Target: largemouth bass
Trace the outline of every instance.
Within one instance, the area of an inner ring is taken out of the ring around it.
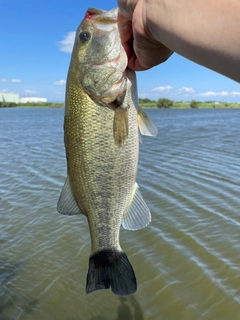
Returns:
[[[148,225],[151,219],[151,214],[140,193],[136,182],[139,148],[139,128],[142,134],[151,135],[157,135],[157,129],[151,120],[138,106],[138,101],[135,72],[127,69],[127,57],[121,43],[117,22],[118,9],[113,9],[107,12],[102,10],[89,8],[77,31],[67,79],[64,124],[64,135],[67,163],[67,177],[60,196],[57,209],[61,214],[84,214],[87,218],[91,239],[91,251],[85,292],[89,293],[95,290],[111,288],[116,295],[125,296],[134,293],[137,288],[136,278],[132,267],[126,255],[121,248],[119,242],[119,236],[121,224],[125,229],[134,230],[140,229]]]

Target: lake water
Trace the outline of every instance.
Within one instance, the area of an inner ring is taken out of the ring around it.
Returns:
[[[240,320],[240,109],[147,110],[159,128],[158,138],[144,137],[140,150],[139,170],[137,180],[142,194],[152,213],[152,222],[148,227],[139,231],[121,231],[121,245],[130,259],[138,281],[138,290],[136,294],[125,298],[115,296],[110,290],[100,290],[89,295],[85,295],[85,284],[90,248],[90,239],[86,218],[82,216],[63,216],[56,211],[56,205],[66,174],[66,165],[63,141],[63,109],[0,109],[0,320],[26,320],[83,320],[145,320],[149,319],[172,320]]]

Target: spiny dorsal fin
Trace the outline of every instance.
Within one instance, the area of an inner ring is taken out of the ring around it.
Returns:
[[[138,186],[136,182],[135,187],[135,191],[134,189],[132,200],[126,213],[124,216],[122,221],[122,225],[124,229],[132,230],[136,230],[141,229],[147,226],[151,221],[151,215],[150,211],[142,197],[141,193],[138,189]]]
[[[123,145],[126,140],[128,136],[128,108],[121,107],[117,107],[115,111],[114,117],[113,128],[114,140],[116,144],[120,147],[123,146]]]
[[[138,108],[138,123],[139,129],[142,135],[152,136],[156,136],[158,132],[158,129],[150,117],[139,107]]]
[[[71,215],[80,214],[82,213],[76,202],[72,193],[69,181],[69,177],[67,176],[66,180],[61,192],[57,206],[57,211],[62,214],[67,215]]]

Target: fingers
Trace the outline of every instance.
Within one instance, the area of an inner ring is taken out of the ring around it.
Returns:
[[[160,43],[157,42],[153,40],[148,41],[150,40],[147,38],[139,38],[137,37],[134,44],[136,55],[138,59],[137,60],[139,61],[135,61],[135,69],[136,71],[145,70],[149,69],[165,61],[172,55],[172,51],[171,51],[166,47]]]
[[[136,6],[138,2],[138,0],[117,0],[120,11],[124,17],[128,19],[128,20],[132,20],[133,13]]]
[[[118,26],[120,34],[122,44],[126,43],[132,36],[132,24],[131,20],[126,19],[121,13],[119,10],[118,15]]]
[[[128,67],[133,70],[137,71],[146,70],[155,66],[167,60],[173,52],[158,41],[152,36],[153,33],[148,31],[151,24],[154,29],[154,34],[159,33],[159,27],[151,22],[151,18],[149,18],[147,7],[150,2],[142,0],[118,0],[119,9],[118,24],[122,44],[128,57]],[[156,9],[154,6],[149,17],[154,16]]]

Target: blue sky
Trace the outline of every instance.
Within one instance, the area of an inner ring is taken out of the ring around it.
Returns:
[[[0,92],[12,92],[19,93],[21,97],[33,96],[46,98],[50,101],[64,101],[65,89],[65,82],[71,54],[71,47],[74,34],[88,7],[95,7],[107,10],[117,6],[117,2],[112,0],[93,1],[80,0],[76,1],[70,0],[66,1],[60,0],[37,0],[31,1],[1,0],[0,6],[1,17],[0,22]],[[240,84],[225,77],[174,54],[168,61],[150,70],[137,73],[139,97],[144,98],[156,99],[164,97],[178,101],[186,101],[194,99],[204,101],[208,100],[232,102],[240,102]]]

